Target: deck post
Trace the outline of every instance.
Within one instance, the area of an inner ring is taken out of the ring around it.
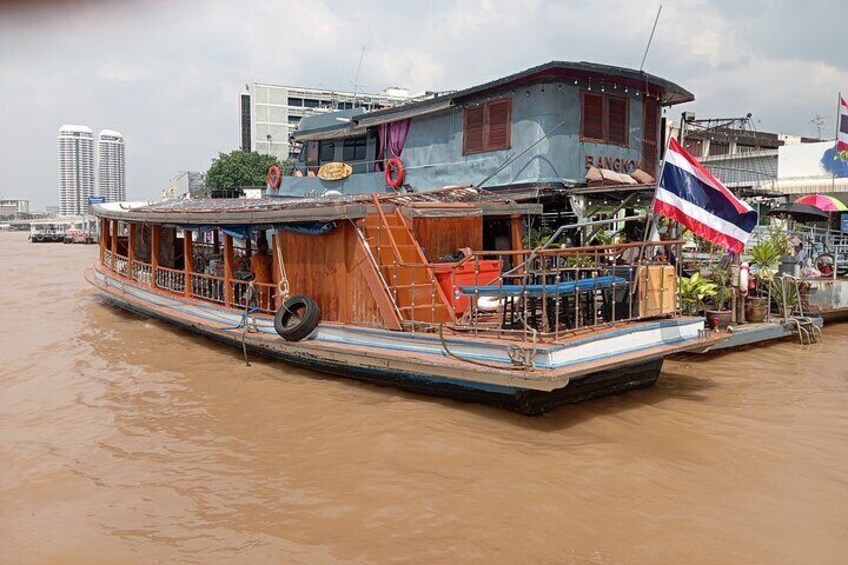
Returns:
[[[134,279],[133,272],[133,265],[135,258],[134,248],[136,235],[137,235],[136,231],[138,226],[134,223],[129,223],[127,259],[127,271],[128,277],[132,280]]]
[[[225,232],[224,237],[224,298],[225,306],[229,307],[232,305],[233,295],[232,281],[233,279],[233,237]]]
[[[152,273],[151,280],[151,284],[154,288],[158,286],[157,284],[159,260],[160,225],[156,224],[151,226],[151,267]]]
[[[191,298],[192,294],[192,286],[191,275],[193,268],[193,231],[186,229],[183,232],[183,243],[184,247],[183,251],[184,257],[185,285],[185,298]]]
[[[112,220],[112,226],[110,231],[111,241],[111,249],[112,255],[110,268],[114,271],[116,270],[117,260],[117,244],[118,220]]]
[[[510,228],[511,244],[512,250],[516,251],[523,250],[524,246],[522,230],[523,224],[521,215],[512,215],[510,218]],[[525,258],[523,254],[514,255],[516,264],[510,266],[510,268],[514,269],[519,265],[524,262]],[[522,274],[523,270],[516,270],[516,274]],[[509,284],[505,282],[504,284]]]
[[[221,249],[220,238],[220,231],[217,227],[213,229],[213,247],[215,255],[220,254]]]
[[[105,254],[107,246],[110,240],[110,233],[109,228],[110,224],[110,220],[106,218],[101,218],[100,250],[100,262],[102,266],[104,264]]]

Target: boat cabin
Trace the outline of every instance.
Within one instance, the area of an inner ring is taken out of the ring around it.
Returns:
[[[366,113],[358,109],[304,118],[291,139],[303,145],[294,176],[283,177],[278,187],[271,187],[271,194],[294,196],[334,191],[344,194],[425,190],[431,187],[471,184],[495,191],[531,187],[569,187],[586,185],[586,172],[593,167],[623,173],[641,171],[654,178],[663,145],[662,108],[695,99],[691,93],[669,81],[637,70],[590,63],[555,61],[486,83],[419,102]],[[350,166],[350,175],[333,181],[318,172],[327,163],[344,163]],[[386,175],[387,162],[397,158],[404,173]]]

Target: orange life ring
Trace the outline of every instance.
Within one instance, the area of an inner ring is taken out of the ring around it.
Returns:
[[[274,165],[269,168],[266,178],[266,183],[271,187],[275,189],[279,189],[281,182],[281,171],[279,167]]]
[[[384,177],[386,185],[394,189],[400,188],[403,184],[405,176],[405,169],[401,160],[397,157],[393,157],[386,162]]]

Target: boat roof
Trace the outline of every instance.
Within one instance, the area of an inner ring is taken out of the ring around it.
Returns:
[[[92,210],[98,217],[142,223],[194,226],[235,225],[264,225],[311,222],[328,222],[338,220],[363,218],[375,209],[372,193],[305,198],[266,197],[255,199],[173,199],[150,203],[112,203],[95,205]],[[541,205],[518,203],[477,188],[465,186],[444,188],[425,192],[386,194],[376,195],[382,206],[400,206],[407,216],[420,216],[462,217],[483,215],[541,214]]]
[[[450,92],[421,101],[404,104],[393,107],[346,117],[349,121],[332,125],[321,124],[314,127],[302,127],[291,135],[294,140],[303,141],[363,134],[366,128],[389,122],[437,112],[463,103],[467,98],[488,91],[507,88],[546,79],[555,80],[569,79],[588,80],[646,91],[659,99],[662,105],[668,106],[693,101],[695,95],[675,83],[640,70],[588,62],[551,61],[504,77],[458,91]]]

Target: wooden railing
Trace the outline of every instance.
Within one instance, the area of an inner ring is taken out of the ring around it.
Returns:
[[[129,261],[127,257],[117,254],[115,256],[115,266],[114,271],[123,276],[128,276]]]
[[[144,284],[152,285],[152,264],[141,261],[134,260],[132,266],[132,279]]]
[[[183,294],[185,290],[185,273],[183,270],[179,270],[158,266],[156,269],[156,286],[161,289],[180,294]]]
[[[113,255],[111,250],[106,249],[103,254],[103,266],[112,271],[112,265]]]
[[[224,278],[198,273],[190,273],[191,283],[191,296],[196,298],[221,304],[225,304],[224,282]]]
[[[243,308],[257,307],[260,311],[274,314],[275,310],[276,285],[268,283],[263,283],[239,280],[231,281],[232,286],[233,306]]]

